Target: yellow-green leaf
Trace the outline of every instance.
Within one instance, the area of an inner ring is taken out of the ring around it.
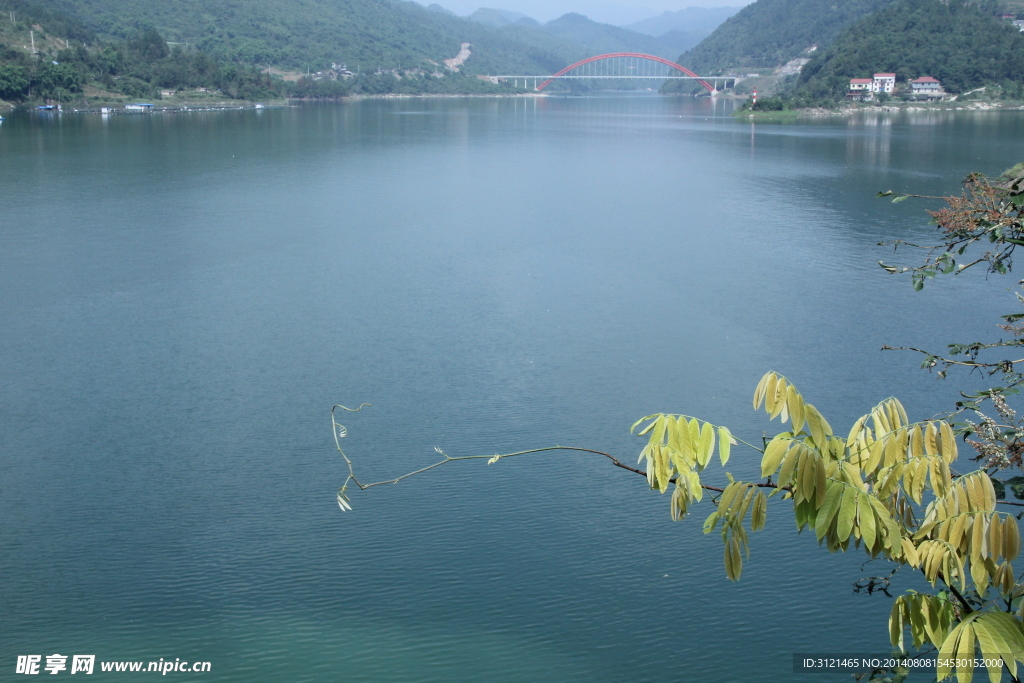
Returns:
[[[719,452],[721,464],[724,466],[728,461],[730,456],[731,448],[735,443],[731,434],[727,427],[722,426],[718,428],[719,438]]]
[[[842,542],[849,538],[853,528],[855,520],[857,508],[857,499],[860,492],[847,490],[843,495],[838,515],[836,534],[838,541]]]
[[[788,438],[781,438],[777,436],[770,441],[767,446],[763,455],[761,465],[761,477],[768,477],[775,473],[782,461],[791,442]],[[780,479],[780,485],[782,484]]]

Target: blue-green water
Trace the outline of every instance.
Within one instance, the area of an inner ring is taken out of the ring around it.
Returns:
[[[879,352],[883,343],[936,346],[993,332],[995,315],[1013,310],[1012,277],[941,282],[918,293],[874,264],[893,257],[877,241],[928,236],[927,204],[873,199],[879,189],[949,194],[968,171],[997,172],[1024,158],[1024,113],[955,112],[756,126],[727,117],[728,103],[626,96],[584,99],[390,100],[208,115],[41,118],[15,114],[0,127],[0,680],[13,680],[18,654],[95,654],[98,660],[210,660],[210,674],[167,674],[180,681],[791,681],[794,652],[887,652],[888,597],[851,594],[852,580],[888,570],[856,555],[830,556],[807,535],[795,536],[787,503],[774,504],[739,584],[725,580],[719,539],[701,535],[702,507],[682,524],[669,521],[667,498],[598,457],[566,454],[446,467],[399,484],[353,495],[354,512],[341,514],[333,498],[346,470],[333,448],[328,411],[333,403],[374,407],[343,419],[350,432],[344,444],[365,479],[384,479],[433,462],[435,445],[454,455],[503,452],[558,443],[605,449],[633,462],[642,445],[627,433],[634,419],[655,411],[683,412],[726,423],[750,440],[775,427],[749,409],[753,386],[768,368],[787,374],[840,431],[875,402],[896,393],[918,419],[948,407],[959,384],[935,382],[910,356]],[[750,476],[757,456],[737,450],[730,471]],[[98,679],[133,680],[156,674],[97,674]]]

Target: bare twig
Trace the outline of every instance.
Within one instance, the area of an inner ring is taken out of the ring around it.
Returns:
[[[588,448],[558,445],[518,451],[513,453],[460,456],[450,456],[438,447],[434,449],[443,459],[427,466],[391,479],[369,483],[362,483],[355,474],[353,464],[341,447],[339,440],[347,435],[347,429],[335,420],[337,408],[350,412],[357,412],[370,405],[365,403],[355,410],[341,405],[332,406],[331,412],[332,430],[337,450],[344,460],[348,469],[348,476],[339,490],[337,497],[338,506],[344,511],[352,509],[346,493],[350,483],[356,485],[358,489],[365,490],[378,486],[398,483],[403,480],[453,462],[485,459],[492,464],[502,459],[545,452],[560,451],[568,451],[593,454],[605,457],[615,466],[647,478],[647,472],[624,463],[614,456],[605,452]],[[725,491],[724,487],[702,484],[702,488],[709,491],[721,493]],[[752,484],[757,487],[774,489],[780,487],[770,481]],[[759,452],[763,451],[738,438],[738,442],[749,446]],[[669,483],[674,483],[677,478],[673,478]]]

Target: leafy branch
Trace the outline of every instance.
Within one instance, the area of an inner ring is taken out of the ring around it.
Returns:
[[[492,455],[451,456],[436,448],[442,460],[389,480],[362,484],[339,443],[348,430],[336,420],[336,410],[360,411],[335,405],[331,412],[334,441],[349,470],[337,498],[341,510],[351,509],[346,491],[350,483],[362,490],[403,480],[456,461],[486,459],[490,465],[506,458],[561,451],[600,455],[616,466],[647,478],[650,488],[668,494],[671,518],[682,521],[710,491],[713,509],[702,525],[705,535],[718,530],[723,542],[725,572],[732,581],[740,579],[744,561],[749,558],[749,533],[763,530],[772,496],[791,501],[798,529],[811,529],[819,543],[832,553],[855,549],[921,573],[939,594],[912,593],[896,597],[890,620],[890,637],[893,645],[905,651],[904,632],[909,628],[915,649],[930,643],[944,659],[973,659],[976,644],[989,660],[1001,657],[1015,681],[1018,661],[1024,663],[1024,585],[1016,579],[1011,563],[1020,553],[1021,539],[1014,515],[997,510],[997,505],[1024,505],[998,499],[995,483],[984,469],[963,474],[953,471],[958,449],[953,427],[945,421],[910,422],[902,405],[894,398],[884,400],[853,424],[846,438],[835,433],[823,415],[782,376],[769,371],[754,391],[753,407],[791,426],[767,441],[763,450],[734,437],[728,428],[685,415],[655,414],[637,420],[632,429],[648,439],[638,458],[644,469],[627,465],[613,455],[594,449],[559,445]],[[712,485],[702,480],[716,453],[723,468],[731,458],[731,447],[742,443],[761,454],[761,481],[739,481],[726,471],[727,485]],[[887,576],[870,577],[855,588],[888,595],[894,571]],[[940,680],[955,672],[962,683],[971,681],[972,666],[939,667]],[[991,681],[998,681],[1003,663],[987,667]],[[1003,419],[1004,426],[1013,422],[1008,412]]]

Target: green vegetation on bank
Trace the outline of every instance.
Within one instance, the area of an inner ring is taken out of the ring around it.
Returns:
[[[366,96],[390,94],[403,95],[465,95],[512,94],[525,91],[505,81],[497,85],[470,75],[454,74],[438,77],[420,71],[393,72],[362,74],[349,79],[329,80],[317,80],[302,78],[297,82],[284,84],[283,91],[287,97],[309,99],[331,99],[349,96]]]
[[[994,1],[970,2],[963,0],[899,0],[895,4],[863,20],[843,33],[832,45],[816,54],[802,71],[796,90],[809,99],[840,99],[847,93],[850,78],[870,77],[875,71],[896,73],[898,82],[905,82],[921,76],[931,76],[939,79],[948,92],[959,93],[988,85],[999,85],[1008,97],[1020,98],[1024,93],[1024,34],[1008,22],[999,18],[1000,8]]]
[[[808,102],[796,99],[789,95],[777,95],[759,98],[755,104],[751,99],[746,101],[732,112],[733,117],[755,119],[760,122],[776,122],[781,121],[792,122],[800,116],[804,107],[811,106]]]
[[[770,97],[761,97],[756,103],[751,100],[747,100],[733,113],[736,114],[752,113],[757,114],[776,114],[776,113],[793,111],[792,99],[782,96],[772,96]]]

